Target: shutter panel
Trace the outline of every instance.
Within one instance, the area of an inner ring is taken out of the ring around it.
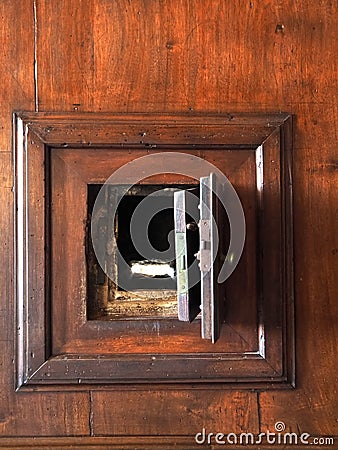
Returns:
[[[209,176],[200,178],[200,189],[184,190],[174,192],[175,229],[176,261],[178,310],[178,318],[182,321],[192,321],[201,312],[201,335],[203,339],[208,339],[215,343],[219,336],[221,325],[224,315],[224,303],[225,297],[222,286],[216,281],[220,268],[222,251],[225,244],[226,227],[225,214],[215,193],[218,188],[215,174],[211,173]],[[194,217],[195,222],[191,222],[188,212]],[[199,233],[195,229],[197,220]]]
[[[203,339],[209,339],[214,343],[219,337],[224,301],[221,291],[221,287],[217,281],[220,263],[219,258],[220,252],[218,230],[221,230],[220,221],[221,214],[219,202],[215,193],[217,188],[215,174],[211,173],[208,177],[204,177],[200,179],[200,248],[199,255],[201,274],[201,309],[202,313],[201,334]]]
[[[196,257],[199,247],[199,236],[197,223],[199,216],[199,199],[198,197],[199,191],[198,187],[192,189],[176,191],[174,197],[175,244],[176,252],[177,295],[178,303],[178,318],[182,321],[191,321],[199,314],[201,301],[200,278],[200,272]]]

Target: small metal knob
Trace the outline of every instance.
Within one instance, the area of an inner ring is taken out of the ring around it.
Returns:
[[[187,230],[192,231],[197,231],[198,229],[198,224],[197,226],[196,222],[191,222],[186,225]]]

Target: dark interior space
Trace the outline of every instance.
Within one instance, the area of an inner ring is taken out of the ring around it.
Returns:
[[[93,248],[91,233],[91,222],[94,205],[103,184],[89,184],[87,188],[86,262],[87,272],[87,315],[89,319],[96,319],[101,316],[106,317],[107,311],[114,307],[116,302],[134,301],[137,294],[142,294],[144,309],[148,300],[162,301],[164,297],[174,296],[176,291],[176,267],[174,233],[174,192],[181,189],[191,189],[192,185],[135,185],[128,189],[121,198],[117,197],[126,186],[112,186],[107,189],[109,201],[115,201],[120,198],[113,222],[113,230],[106,230],[110,226],[105,223],[101,225],[102,233],[114,233],[119,254],[114,263],[113,277],[109,278],[105,273],[98,261]],[[199,242],[198,226],[192,217],[187,213],[189,249],[188,265],[192,264],[198,250]],[[144,218],[146,223],[139,227],[140,220],[131,232],[131,223],[132,217],[145,199],[150,203],[138,212]],[[147,253],[142,255],[138,244],[143,242],[146,238],[153,249],[158,252],[166,252],[164,257]],[[122,267],[121,259],[128,264]]]

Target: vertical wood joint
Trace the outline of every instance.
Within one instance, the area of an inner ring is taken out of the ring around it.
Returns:
[[[93,423],[94,417],[93,406],[92,391],[90,391],[88,392],[89,400],[89,433],[92,438],[94,435]]]
[[[259,433],[261,433],[262,425],[261,407],[260,402],[260,392],[258,392],[256,393],[257,397],[257,405],[258,423],[258,427]]]
[[[38,112],[39,110],[38,89],[38,73],[37,52],[37,34],[38,30],[37,19],[37,0],[33,0],[33,9],[34,31],[34,47],[33,45],[34,51],[34,93],[35,111]]]

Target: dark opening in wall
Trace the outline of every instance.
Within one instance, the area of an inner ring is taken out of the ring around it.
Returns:
[[[91,222],[93,207],[102,185],[90,184],[88,188],[88,203],[86,237],[87,295],[87,316],[88,320],[101,319],[112,319],[116,320],[128,318],[137,319],[153,317],[177,317],[176,268],[174,234],[174,191],[193,187],[189,185],[135,185],[126,191],[118,203],[119,193],[125,186],[110,186],[107,190],[107,205],[114,203],[116,211],[115,217],[110,217],[100,224],[100,231],[111,242],[110,251],[111,255],[107,262],[110,266],[112,276],[108,277],[98,262],[93,247],[91,235]],[[192,241],[198,252],[198,231]],[[144,243],[149,243],[148,251],[144,252]]]

